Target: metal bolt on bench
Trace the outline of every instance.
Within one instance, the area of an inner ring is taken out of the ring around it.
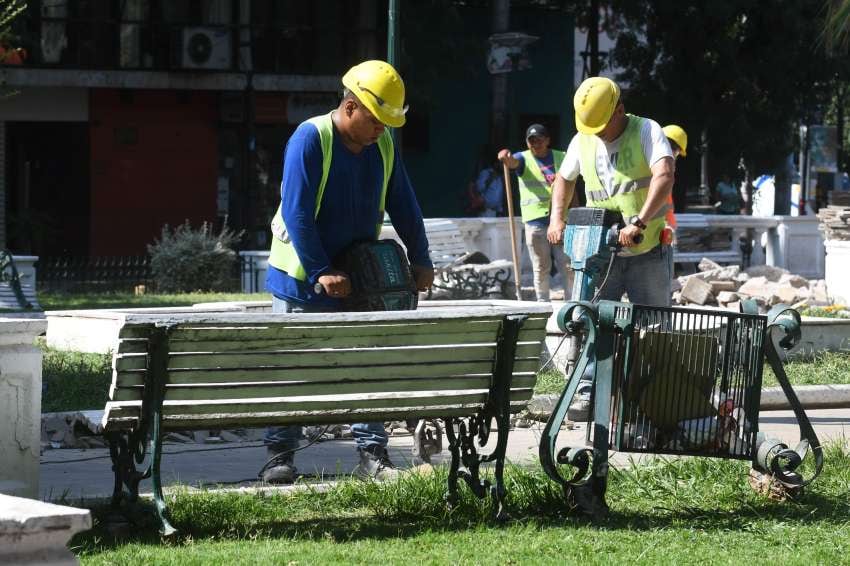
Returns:
[[[775,341],[787,352],[800,340],[800,317],[796,311],[780,304],[766,315],[759,315],[755,303],[742,304],[742,313],[678,308],[649,307],[612,301],[567,303],[557,316],[561,331],[586,335],[581,355],[544,430],[538,454],[548,476],[561,485],[570,505],[595,518],[602,518],[608,510],[605,500],[608,468],[608,451],[709,457],[750,460],[756,475],[778,482],[790,494],[798,493],[821,472],[823,457],[821,445],[786,376]],[[758,429],[763,364],[765,355],[797,417],[801,440],[794,450],[776,439],[767,439]],[[557,436],[582,374],[593,373],[593,386],[585,446],[556,449]],[[806,479],[797,471],[810,449],[816,462],[813,476]],[[569,479],[561,473],[565,463],[577,470]]]

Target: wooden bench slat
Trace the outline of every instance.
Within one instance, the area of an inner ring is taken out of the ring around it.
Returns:
[[[239,383],[221,384],[195,384],[190,386],[170,385],[166,388],[165,401],[193,400],[254,399],[276,397],[320,396],[332,390],[334,395],[349,394],[365,394],[385,392],[408,392],[425,391],[429,392],[450,389],[488,389],[492,378],[488,375],[415,379],[395,379],[340,381],[335,383],[285,382],[254,384]],[[113,400],[120,401],[141,400],[143,395],[143,386],[128,388],[118,388],[112,395]],[[513,378],[512,387],[533,387],[537,377],[533,374]]]
[[[469,361],[493,359],[495,348],[495,344],[476,344],[472,345],[428,346],[408,346],[366,349],[295,350],[290,351],[255,353],[230,352],[205,354],[201,353],[169,354],[168,369],[240,368],[249,367],[322,367],[397,364],[409,362],[422,363],[446,361]],[[145,368],[147,362],[145,354],[129,354],[116,356],[115,367],[119,370]]]
[[[305,409],[303,405],[298,408],[289,403],[284,409],[280,403],[253,404],[201,405],[208,409],[190,412],[174,411],[174,404],[164,404],[163,426],[170,430],[184,430],[196,428],[235,426],[248,427],[258,427],[272,425],[324,423],[348,423],[375,420],[393,420],[420,417],[442,417],[471,415],[482,407],[486,393],[480,393],[472,400],[466,395],[464,399],[443,397],[444,403],[420,404],[421,399],[411,398],[408,405],[401,404],[393,407],[385,407],[378,405],[374,407],[356,407]],[[118,403],[108,402],[103,421],[105,430],[127,429],[128,424],[138,421],[141,402]],[[511,391],[511,412],[518,412],[524,408],[532,393],[529,388]]]
[[[493,318],[468,321],[464,324],[460,322],[442,323],[431,321],[424,321],[407,324],[395,323],[348,324],[321,325],[311,324],[298,325],[294,324],[239,326],[182,326],[172,330],[170,340],[202,341],[207,340],[244,340],[248,337],[258,340],[268,340],[292,338],[323,338],[332,339],[349,336],[417,335],[431,333],[442,334],[452,334],[470,331],[482,331],[497,332],[500,322],[498,316]]]
[[[276,339],[250,340],[198,341],[174,340],[169,343],[170,351],[175,353],[194,352],[227,352],[231,351],[252,352],[281,350],[327,348],[330,339],[323,337],[312,338],[289,337]],[[488,331],[481,332],[469,331],[465,333],[455,333],[447,335],[435,334],[367,336],[353,336],[337,337],[333,339],[334,348],[371,348],[393,346],[420,346],[495,342],[496,332]]]
[[[376,377],[423,377],[445,375],[459,375],[488,373],[492,371],[492,361],[453,362],[426,364],[415,363],[378,366],[364,366],[321,368],[295,368],[281,369],[277,368],[197,370],[174,370],[168,372],[168,382],[175,384],[188,384],[201,382],[216,383],[239,381],[249,381],[254,382],[299,380],[322,381],[336,381],[343,375],[349,379]],[[125,387],[144,384],[145,370],[118,371],[113,377],[112,387]],[[515,373],[536,372],[541,364],[539,358],[515,360],[514,369]]]

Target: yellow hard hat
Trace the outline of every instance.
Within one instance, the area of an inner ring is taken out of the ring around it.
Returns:
[[[677,125],[670,124],[664,127],[663,131],[666,137],[674,141],[680,148],[682,157],[686,157],[686,153],[688,137],[684,129]]]
[[[611,118],[619,100],[620,94],[620,87],[613,81],[604,77],[590,77],[582,82],[576,91],[574,98],[575,120],[577,130],[582,133],[593,135],[603,130]]]
[[[402,79],[396,70],[388,63],[378,60],[369,60],[356,65],[347,71],[342,79],[343,85],[380,121],[387,126],[400,127],[404,125],[406,121],[405,115],[408,109],[404,104],[405,94],[405,88]]]

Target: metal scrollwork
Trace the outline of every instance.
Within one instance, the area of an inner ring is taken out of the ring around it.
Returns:
[[[473,269],[447,270],[438,272],[436,280],[432,287],[450,292],[453,298],[464,299],[471,299],[487,297],[493,297],[500,298],[508,296],[508,287],[511,273],[510,269],[501,268],[496,270],[482,271],[477,271]]]

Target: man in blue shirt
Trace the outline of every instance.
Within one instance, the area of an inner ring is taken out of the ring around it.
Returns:
[[[527,151],[512,153],[507,149],[502,149],[498,154],[497,158],[517,175],[520,197],[520,205],[522,220],[525,225],[526,244],[532,263],[535,293],[538,301],[548,302],[550,298],[550,275],[553,257],[557,268],[563,277],[565,295],[569,295],[572,285],[572,271],[568,269],[569,261],[561,246],[550,244],[547,237],[553,183],[557,172],[564,158],[564,152],[550,148],[550,139],[547,129],[541,124],[531,124],[526,131]]]
[[[350,69],[343,77],[344,95],[338,107],[329,114],[308,120],[298,126],[285,147],[281,189],[281,205],[272,224],[273,240],[266,286],[273,295],[273,311],[282,313],[338,311],[342,309],[342,299],[351,293],[349,275],[333,268],[332,259],[355,241],[376,240],[385,210],[406,247],[418,290],[428,290],[434,277],[422,215],[402,160],[385,127],[402,127],[405,121],[404,84],[395,69],[384,61],[366,61]],[[360,456],[360,472],[382,479],[394,474],[395,468],[386,453],[387,434],[381,423],[360,423],[351,426]],[[268,430],[267,439],[275,464],[263,471],[263,480],[274,483],[291,483],[296,475],[292,457],[302,435],[300,425]]]

